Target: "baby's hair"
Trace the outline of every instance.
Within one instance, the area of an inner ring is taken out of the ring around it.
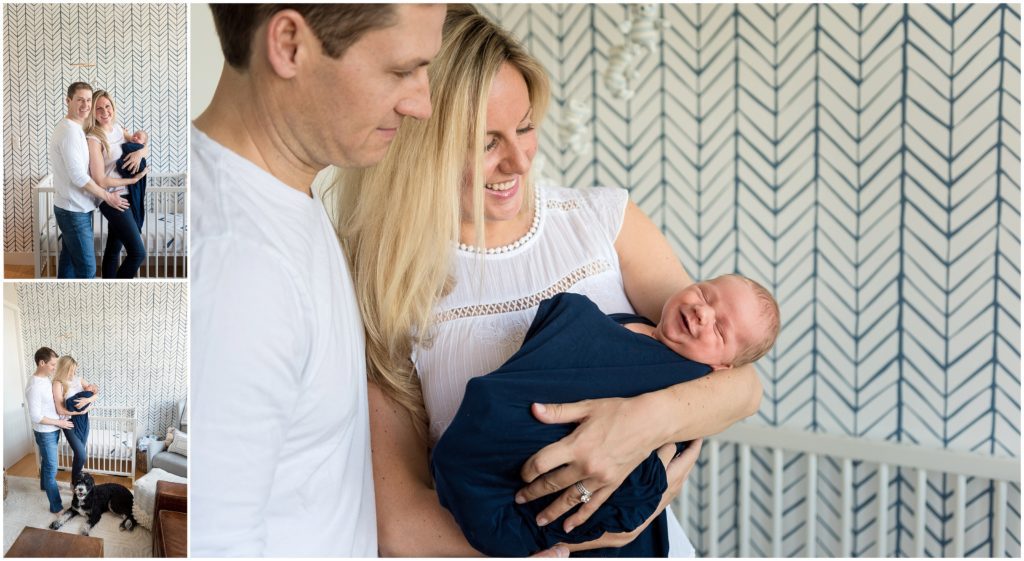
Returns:
[[[759,304],[761,316],[765,321],[766,328],[762,338],[739,352],[732,366],[737,367],[752,363],[765,356],[774,345],[776,341],[780,327],[780,311],[776,300],[768,290],[754,280],[738,274],[728,274],[721,277],[732,277],[740,279],[749,284],[754,291]]]

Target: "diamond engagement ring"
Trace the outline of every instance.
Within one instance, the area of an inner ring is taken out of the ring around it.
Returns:
[[[580,494],[580,503],[588,503],[592,497],[592,493],[586,489],[581,480],[575,484],[575,488]]]

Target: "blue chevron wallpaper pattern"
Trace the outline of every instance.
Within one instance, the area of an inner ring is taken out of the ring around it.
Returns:
[[[18,4],[4,3],[3,84],[4,252],[32,252],[31,185],[48,172],[48,143],[53,128],[66,112],[64,97],[68,84],[80,79],[113,93],[120,119],[130,128],[144,128],[151,133],[153,172],[180,173],[187,169],[187,4]],[[75,66],[81,62],[91,66]]]
[[[188,286],[183,282],[84,283],[78,282],[24,282],[17,285],[26,365],[33,363],[32,355],[40,346],[49,346],[59,353],[72,355],[79,364],[79,371],[87,380],[97,383],[101,387],[102,405],[136,407],[139,435],[163,434],[172,421],[175,403],[188,395],[187,351],[188,347]]]
[[[546,66],[552,78],[553,104],[541,137],[544,175],[569,186],[613,185],[629,187],[633,199],[661,226],[690,273],[698,279],[736,270],[766,284],[780,301],[784,324],[776,349],[757,365],[766,386],[758,423],[1003,456],[1020,456],[1020,5],[754,5],[660,5],[656,15],[668,22],[653,53],[636,60],[635,97],[617,100],[602,81],[612,47],[625,41],[619,25],[629,18],[628,5],[558,5],[481,5],[483,10],[516,34]],[[878,482],[877,469],[861,464],[855,467],[854,553],[859,556],[912,554],[914,473],[890,473],[888,549],[880,553],[875,542]],[[1011,485],[1006,550],[992,551],[992,487],[988,482],[968,481],[967,556],[1020,556],[1020,488]],[[801,458],[787,456],[783,556],[803,556],[805,470]],[[926,556],[952,556],[952,480],[934,475],[928,481],[927,507],[937,521],[927,527]],[[754,451],[752,555],[771,554],[771,456]],[[836,555],[840,465],[819,463],[818,555]],[[580,102],[588,114],[582,155],[562,142],[558,124],[569,101]],[[691,477],[698,498],[687,523],[699,552],[706,551],[707,464]],[[737,555],[735,508],[726,508],[719,520],[722,555]],[[721,481],[735,480],[736,457],[725,457]],[[735,505],[736,485],[725,485],[720,501]]]

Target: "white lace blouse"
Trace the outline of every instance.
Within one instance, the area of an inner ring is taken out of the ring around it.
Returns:
[[[431,445],[435,444],[451,422],[462,400],[466,385],[471,378],[493,372],[519,349],[541,301],[560,292],[572,292],[589,296],[605,314],[635,312],[625,294],[618,258],[614,245],[622,226],[628,199],[628,192],[619,188],[585,188],[577,189],[542,187],[538,189],[536,230],[513,245],[493,253],[485,254],[459,249],[456,253],[454,268],[455,288],[437,307],[437,324],[429,346],[414,348],[412,360],[419,375],[428,416]],[[694,549],[669,507],[669,557],[694,557]]]
[[[629,193],[619,188],[593,188],[575,189],[543,187],[538,189],[536,231],[519,240],[517,247],[489,254],[460,249],[456,251],[454,270],[455,285],[453,291],[438,305],[436,326],[429,346],[414,349],[413,361],[419,374],[430,423],[431,444],[435,443],[451,422],[461,402],[468,379],[494,371],[518,350],[541,301],[558,293],[571,292],[587,295],[606,313],[629,313],[633,310],[626,297],[614,243],[622,224]]]

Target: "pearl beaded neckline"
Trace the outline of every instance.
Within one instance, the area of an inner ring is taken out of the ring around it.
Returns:
[[[534,212],[533,220],[527,233],[513,243],[503,246],[491,248],[481,248],[463,243],[458,243],[458,249],[463,251],[488,255],[493,255],[507,253],[515,250],[521,247],[530,241],[535,235],[538,230],[540,222],[541,204],[540,190],[537,188],[535,197]]]

